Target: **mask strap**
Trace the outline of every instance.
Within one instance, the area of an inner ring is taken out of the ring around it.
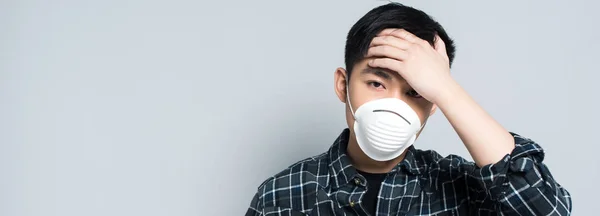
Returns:
[[[349,95],[349,81],[350,80],[346,79],[346,88],[347,102],[348,106],[355,121],[357,121],[357,120],[354,113],[350,100]],[[349,76],[346,77],[349,78]]]
[[[424,128],[424,127],[426,124],[429,118],[430,117],[428,117],[421,126],[418,133],[421,133]]]

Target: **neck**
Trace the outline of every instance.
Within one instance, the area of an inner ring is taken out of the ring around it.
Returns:
[[[388,161],[376,161],[370,158],[362,151],[358,145],[354,132],[351,132],[347,147],[347,153],[351,160],[352,164],[355,168],[364,172],[371,173],[387,173],[391,171],[394,167],[404,159],[406,151],[396,158]]]

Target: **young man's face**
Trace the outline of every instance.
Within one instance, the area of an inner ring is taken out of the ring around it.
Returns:
[[[355,64],[349,82],[349,96],[353,111],[355,111],[363,104],[373,100],[384,98],[396,98],[401,100],[408,104],[418,115],[422,125],[428,117],[433,114],[436,108],[433,104],[423,98],[411,88],[405,80],[396,72],[384,69],[368,67],[367,62],[372,59],[368,58]],[[341,101],[346,103],[346,88],[347,74],[344,68],[338,68],[335,73],[335,90],[337,95]],[[354,119],[350,110],[346,105],[346,118],[349,128],[353,133]]]

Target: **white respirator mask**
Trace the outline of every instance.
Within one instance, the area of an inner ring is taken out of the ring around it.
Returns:
[[[417,135],[423,128],[418,115],[408,104],[401,100],[396,98],[383,98],[370,101],[362,105],[354,112],[351,104],[348,90],[349,86],[347,81],[346,89],[348,105],[354,118],[354,131],[359,146],[364,153],[373,160],[380,161],[389,161],[399,156],[409,147],[415,142]]]

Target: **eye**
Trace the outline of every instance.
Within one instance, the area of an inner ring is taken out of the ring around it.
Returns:
[[[372,87],[377,89],[381,88],[385,89],[385,87],[379,82],[373,81],[369,81],[367,84]]]
[[[411,97],[417,98],[421,98],[422,97],[419,93],[414,90],[411,90],[406,93],[406,94]]]

